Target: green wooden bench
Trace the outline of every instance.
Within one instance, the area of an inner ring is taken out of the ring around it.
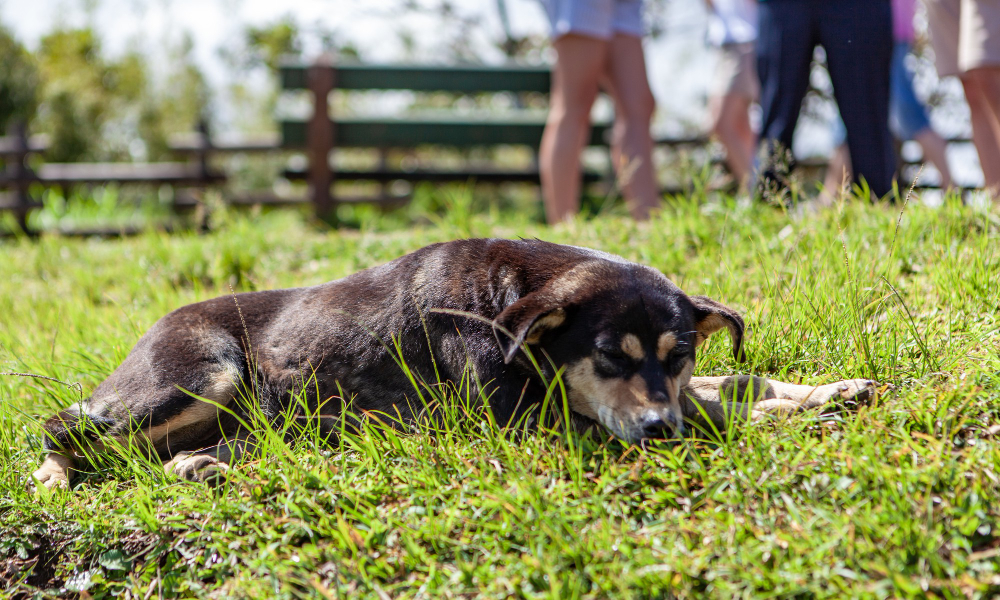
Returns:
[[[383,164],[371,169],[337,169],[331,166],[330,152],[342,148],[409,149],[426,146],[434,146],[463,149],[509,145],[529,147],[537,151],[545,125],[545,111],[511,110],[496,114],[466,115],[456,111],[416,112],[398,117],[359,117],[330,114],[329,94],[335,90],[407,90],[419,92],[448,92],[461,95],[496,93],[548,95],[551,74],[547,67],[470,65],[321,64],[285,64],[280,69],[281,89],[286,90],[308,90],[312,92],[313,114],[309,120],[285,120],[280,123],[281,145],[286,149],[305,151],[308,161],[306,169],[287,169],[284,174],[289,180],[308,181],[310,196],[318,215],[329,218],[333,215],[338,199],[331,190],[335,181],[370,181],[382,184],[399,180],[414,182],[471,181],[485,183],[524,182],[538,184],[537,159],[531,168],[517,169],[466,166],[455,169],[429,167],[410,170]],[[589,145],[606,146],[610,123],[596,123],[592,128]],[[582,176],[587,183],[607,177],[604,173],[585,171]]]

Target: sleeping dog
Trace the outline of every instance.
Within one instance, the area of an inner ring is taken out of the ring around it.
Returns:
[[[46,487],[69,486],[74,460],[113,439],[126,444],[139,440],[166,462],[166,470],[193,481],[218,477],[249,443],[247,397],[253,397],[253,409],[277,425],[293,398],[305,398],[305,412],[335,423],[359,414],[383,414],[396,424],[416,421],[428,408],[398,361],[404,361],[414,376],[426,382],[472,382],[471,398],[486,398],[497,424],[517,425],[531,420],[546,396],[547,382],[560,375],[575,424],[598,424],[627,443],[682,435],[686,421],[724,428],[734,415],[747,419],[770,413],[819,407],[838,399],[865,398],[875,390],[872,381],[854,380],[813,387],[747,377],[692,378],[696,348],[717,330],[729,331],[735,357],[743,359],[744,322],[737,312],[704,296],[687,296],[660,272],[603,252],[533,240],[470,239],[432,245],[385,264],[315,287],[236,294],[181,307],[162,318],[143,336],[120,366],[85,400],[49,419],[44,426],[47,457],[32,477]]]

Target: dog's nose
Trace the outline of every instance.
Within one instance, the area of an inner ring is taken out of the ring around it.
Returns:
[[[672,413],[668,413],[665,417],[658,414],[646,416],[642,424],[643,437],[649,439],[660,439],[672,436],[679,436],[683,432],[683,428]]]

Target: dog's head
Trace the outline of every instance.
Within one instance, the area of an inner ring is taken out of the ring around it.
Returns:
[[[505,361],[513,361],[523,344],[530,346],[538,360],[565,367],[564,376],[570,409],[599,423],[616,436],[629,442],[680,435],[683,430],[680,390],[690,380],[695,362],[695,350],[709,335],[724,328],[730,333],[736,358],[742,360],[743,319],[733,310],[704,296],[689,297],[658,271],[632,263],[598,260],[582,263],[507,307],[493,322]]]

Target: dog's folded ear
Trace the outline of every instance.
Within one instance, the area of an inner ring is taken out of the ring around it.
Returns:
[[[537,344],[545,332],[558,328],[566,321],[567,315],[562,303],[543,293],[536,292],[523,297],[503,310],[493,321],[493,330],[506,364],[511,362],[522,344]]]
[[[732,339],[734,356],[737,361],[743,362],[747,359],[743,349],[743,340],[745,329],[744,321],[738,312],[705,296],[691,296],[690,298],[695,308],[695,316],[696,346],[700,346],[710,335],[724,328],[728,329]]]

